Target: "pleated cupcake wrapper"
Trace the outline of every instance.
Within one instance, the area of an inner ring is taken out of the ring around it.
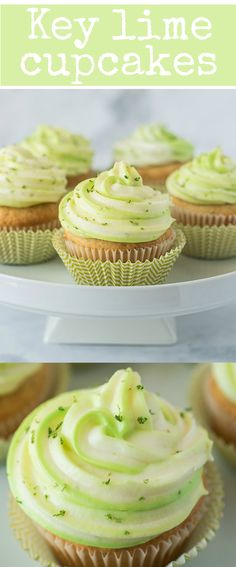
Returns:
[[[205,227],[186,225],[177,222],[177,227],[182,230],[186,238],[186,245],[183,250],[184,255],[204,259],[222,259],[236,256],[236,225],[220,226],[203,226]]]
[[[236,215],[220,215],[205,213],[200,213],[192,212],[173,203],[171,203],[171,215],[175,218],[177,222],[185,225],[198,226],[202,227],[207,226],[211,227],[214,226],[219,226],[236,225]]]
[[[0,263],[5,264],[23,265],[26,264],[40,263],[48,260],[55,256],[55,251],[52,242],[52,236],[60,229],[56,228],[59,222],[55,221],[55,222],[42,225],[33,229],[0,229]]]
[[[69,366],[66,364],[56,364],[55,373],[57,372],[58,379],[52,384],[52,391],[48,397],[52,397],[57,395],[61,393],[66,390],[69,380],[70,371],[69,370]],[[11,436],[7,439],[0,437],[0,462],[5,460],[11,440]],[[15,414],[9,422],[9,428],[11,425],[11,430],[15,431],[21,422],[26,416],[26,413],[22,411],[23,412]],[[28,413],[31,411],[30,408]]]
[[[197,419],[208,431],[215,444],[225,458],[236,468],[236,446],[232,443],[226,442],[223,438],[219,437],[212,428],[210,422],[207,412],[207,409],[204,402],[203,383],[209,375],[210,369],[209,365],[205,364],[195,371],[191,385],[190,390],[190,403],[194,413]]]
[[[148,544],[143,548],[137,548],[137,550],[127,549],[117,551],[113,550],[105,551],[89,548],[81,551],[76,557],[77,565],[81,567],[148,567],[163,567],[164,565],[170,567],[178,567],[193,559],[207,546],[208,542],[212,540],[219,526],[223,510],[223,488],[221,479],[214,463],[207,464],[207,483],[209,487],[209,494],[206,499],[206,509],[201,519],[182,548],[180,554],[176,560],[170,560],[176,550],[177,554],[186,532],[182,534],[181,529],[177,532],[176,538],[170,544],[167,540],[161,547],[152,543]],[[73,556],[72,559],[68,548],[66,552],[67,556],[66,562],[59,563],[45,539],[32,522],[24,513],[14,499],[11,496],[10,503],[10,522],[16,537],[20,542],[24,550],[28,552],[32,560],[37,560],[45,567],[60,567],[60,565],[75,565]]]
[[[180,230],[176,230],[176,238],[171,250],[159,258],[150,261],[150,260],[131,262],[130,261],[124,262],[120,260],[116,262],[83,259],[79,259],[72,256],[67,251],[62,233],[55,234],[53,238],[53,244],[60,257],[77,284],[84,285],[115,286],[152,285],[164,283],[170,271],[181,252],[186,242],[183,234]]]
[[[134,263],[138,261],[143,262],[147,260],[151,261],[165,254],[172,248],[176,238],[175,232],[173,231],[172,236],[154,245],[147,247],[134,248],[129,250],[119,249],[115,250],[102,248],[92,248],[81,245],[67,239],[64,239],[65,247],[70,255],[78,259],[92,260],[94,261],[99,260],[103,262],[109,261],[114,263],[120,261],[124,263],[129,261]]]

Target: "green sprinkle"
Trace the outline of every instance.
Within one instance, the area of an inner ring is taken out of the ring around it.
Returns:
[[[48,427],[48,438],[52,438],[55,439],[57,437],[58,433],[59,430],[62,424],[62,422],[60,422],[56,427],[54,430],[50,427]]]
[[[113,521],[117,523],[121,523],[122,522],[121,518],[115,516],[110,513],[109,513],[104,516],[108,518],[108,519]]]
[[[65,409],[65,408],[61,406],[59,406],[58,409],[58,411],[63,411],[64,413]]]
[[[22,500],[21,500],[17,497],[16,496],[16,501],[18,504],[22,504]]]
[[[137,418],[138,423],[140,424],[144,424],[146,422],[148,418],[143,416],[141,416]]]
[[[149,479],[144,479],[143,483],[144,481],[144,484],[148,484],[149,483]]]
[[[150,415],[155,415],[155,411],[154,413],[150,408],[149,411]]]
[[[139,390],[143,390],[145,388],[140,384],[135,387]]]
[[[124,533],[124,535],[130,535],[130,532],[127,530],[125,530]]]
[[[54,516],[52,517],[58,517],[63,516],[61,517],[65,516],[66,512],[65,510],[61,510],[57,513],[52,515]]]
[[[118,422],[122,422],[124,418],[123,417],[121,414],[117,414],[116,416],[115,414],[115,418]]]
[[[128,179],[130,178],[126,175],[124,175],[125,180],[126,179]]]
[[[140,177],[136,177],[135,180],[135,181],[139,181],[140,179]]]
[[[47,501],[48,498],[48,494],[45,494],[44,497]]]
[[[30,426],[28,426],[25,428],[25,432],[28,433],[30,429]]]
[[[64,440],[61,436],[60,438],[60,444],[63,445],[64,444]]]
[[[35,430],[32,430],[31,435],[31,443],[34,443],[35,441]]]
[[[109,485],[111,481],[110,477],[108,480],[104,481],[103,482],[104,485]]]
[[[180,413],[180,417],[183,418],[185,417],[185,412],[183,411],[181,412]]]
[[[139,501],[144,501],[145,499],[144,495],[143,497],[142,495],[139,499]]]

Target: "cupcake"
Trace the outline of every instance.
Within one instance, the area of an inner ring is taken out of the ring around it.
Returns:
[[[68,187],[73,188],[81,181],[93,175],[91,168],[93,153],[89,140],[80,135],[74,134],[62,128],[57,128],[45,125],[40,125],[32,135],[24,140],[22,146],[29,150],[37,157],[46,157],[57,166],[64,170],[66,174]]]
[[[53,365],[36,363],[0,363],[0,438],[5,440],[9,439],[26,415],[31,411],[39,404],[48,398],[52,390],[53,385],[55,385],[55,373],[53,370]]]
[[[18,146],[11,146],[0,149],[0,263],[24,264],[43,261],[48,259],[54,255],[54,250],[52,244],[52,236],[54,229],[59,227],[58,212],[58,204],[61,198],[66,192],[66,179],[63,171],[53,164],[46,158],[37,158],[29,151]]]
[[[168,176],[185,162],[189,161],[193,156],[193,146],[187,141],[171,132],[164,126],[155,124],[138,127],[131,136],[117,143],[114,151],[115,159],[125,161],[134,165],[138,170],[143,179],[144,183],[155,188],[163,186]]]
[[[233,443],[236,450],[236,363],[215,363],[211,365],[210,372],[205,380],[203,388],[204,394],[204,402],[210,425],[214,432],[227,443]]]
[[[208,153],[202,154],[189,163],[183,165],[180,169],[169,176],[166,183],[170,197],[172,214],[187,237],[187,244],[184,251],[186,255],[204,258],[225,258],[234,256],[236,251],[236,163],[231,159],[223,155],[219,147]]]
[[[208,470],[212,444],[205,430],[196,424],[191,412],[179,410],[160,397],[145,390],[137,373],[129,369],[117,371],[105,385],[92,389],[69,392],[44,403],[26,418],[14,436],[9,450],[7,467],[10,489],[21,512],[29,518],[53,551],[60,564],[67,566],[108,566],[117,565],[121,567],[146,565],[162,567],[178,557],[188,545],[189,539],[206,515],[210,500],[210,493],[215,494],[209,481]]]
[[[97,177],[82,182],[62,199],[59,209],[59,217],[64,233],[53,240],[55,246],[59,254],[69,269],[73,268],[76,277],[83,278],[83,273],[87,277],[92,270],[95,274],[91,276],[91,284],[98,275],[97,284],[106,285],[106,272],[111,274],[111,269],[116,270],[115,281],[119,280],[121,285],[124,280],[122,272],[127,266],[129,271],[128,280],[139,270],[142,284],[141,268],[147,260],[150,266],[160,268],[160,261],[157,266],[151,263],[160,259],[163,266],[167,261],[169,269],[185,244],[181,233],[176,233],[170,213],[168,196],[163,194],[144,184],[136,169],[122,162],[116,162],[111,170],[100,173]],[[81,263],[82,259],[90,262],[89,266]],[[146,263],[144,272],[149,276]],[[76,268],[76,260],[80,262]],[[99,267],[96,261],[100,262]]]

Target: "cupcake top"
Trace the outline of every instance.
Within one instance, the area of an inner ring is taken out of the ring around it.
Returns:
[[[45,125],[40,125],[31,136],[25,139],[22,144],[26,148],[30,150],[35,156],[45,156],[49,159],[56,165],[64,170],[67,176],[73,176],[79,174],[85,173],[90,169],[93,155],[93,152],[89,140],[80,135],[74,134],[62,128],[57,128]]]
[[[211,457],[211,442],[206,431],[196,424],[191,412],[178,410],[160,397],[145,390],[138,373],[129,369],[116,371],[107,384],[97,388],[65,393],[43,404],[27,417],[13,437],[8,459],[8,476],[11,489],[18,503],[27,515],[44,528],[68,541],[99,547],[119,548],[141,544],[178,525],[186,519],[201,497],[206,494],[203,479],[203,467]]]
[[[223,154],[221,148],[214,148],[211,152],[202,154],[189,163],[184,165],[177,171],[171,174],[166,181],[167,188],[170,194],[185,201],[198,205],[213,205],[236,204],[236,163],[230,158]]]
[[[0,396],[2,396],[10,394],[19,388],[24,381],[39,370],[42,365],[38,363],[0,363]]]
[[[226,397],[228,399],[232,402],[236,404],[236,363],[213,363],[212,366],[214,379],[222,392]]]
[[[135,168],[122,162],[118,162],[108,171],[104,171],[95,178],[81,182],[74,190],[66,195],[60,203],[59,212],[59,218],[64,229],[78,236],[122,243],[133,243],[146,242],[158,239],[161,235],[165,233],[174,221],[170,214],[168,195],[157,191],[148,186],[143,185],[142,179]]]
[[[184,162],[190,160],[193,155],[193,146],[189,142],[169,131],[165,126],[156,124],[142,126],[136,129],[132,135],[116,144],[114,152],[116,160],[124,160],[137,166],[144,167],[154,165],[163,165],[175,162]]]
[[[66,192],[66,180],[64,172],[59,168],[53,164],[45,157],[37,158],[29,151],[18,146],[10,146],[0,149],[0,206],[4,206],[16,208],[21,208],[48,203],[57,203]]]

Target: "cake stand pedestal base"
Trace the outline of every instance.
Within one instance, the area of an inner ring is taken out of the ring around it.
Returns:
[[[48,343],[67,344],[91,344],[136,345],[166,345],[175,344],[177,339],[175,318],[171,317],[166,318],[148,317],[134,317],[128,318],[118,317],[114,318],[110,317],[95,317],[63,318],[52,316],[48,318],[44,336],[44,342]]]

